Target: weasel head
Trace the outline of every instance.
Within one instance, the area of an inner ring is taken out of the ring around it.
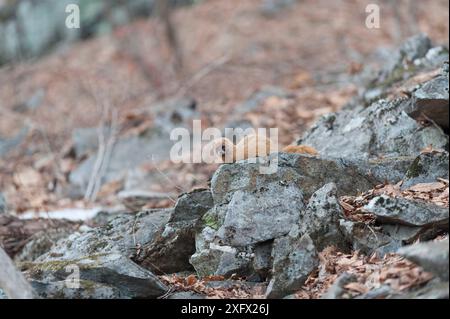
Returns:
[[[234,151],[235,147],[234,145],[229,139],[225,138],[220,138],[213,141],[212,144],[213,149],[214,153],[217,157],[221,158],[224,163],[228,159],[234,159]]]

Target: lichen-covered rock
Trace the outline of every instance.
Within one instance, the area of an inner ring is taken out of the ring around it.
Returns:
[[[448,238],[445,240],[430,242],[425,242],[400,248],[397,252],[401,255],[420,266],[425,270],[432,273],[443,280],[449,281],[449,241]]]
[[[218,234],[225,244],[236,246],[244,246],[258,243],[282,236],[288,233],[293,224],[297,223],[299,216],[299,212],[304,209],[303,196],[301,189],[293,183],[289,183],[283,184],[279,182],[267,183],[263,186],[251,192],[240,190],[234,192],[225,212],[224,220],[222,226],[218,229]]]
[[[422,85],[413,92],[412,100],[409,108],[407,111],[408,115],[419,120],[431,120],[442,127],[444,129],[448,131],[449,127],[449,84],[448,61],[443,70],[443,74],[422,84]]]
[[[401,224],[409,226],[432,227],[439,229],[448,229],[449,217],[449,212],[448,208],[424,202],[415,201],[403,198],[393,198],[386,195],[382,195],[372,199],[364,208],[367,211],[376,216],[377,220],[381,223]]]
[[[210,191],[205,189],[199,189],[180,196],[175,206],[168,222],[163,229],[158,232],[153,240],[143,247],[142,256],[136,256],[136,260],[142,266],[158,274],[169,273],[173,273],[192,269],[189,259],[195,251],[195,233],[198,225],[202,217],[213,205],[212,196]]]
[[[217,206],[229,203],[235,191],[254,191],[261,188],[265,185],[271,183],[287,184],[292,183],[296,184],[302,190],[306,201],[316,191],[324,185],[333,182],[337,185],[338,195],[345,195],[356,194],[368,190],[383,181],[383,179],[377,179],[369,169],[365,170],[361,170],[358,166],[361,162],[357,161],[338,158],[330,158],[323,156],[319,158],[301,154],[292,154],[280,153],[275,154],[278,166],[276,171],[272,174],[262,174],[260,171],[261,164],[248,161],[243,161],[232,164],[227,164],[220,166],[213,176],[211,183],[211,188],[215,205]],[[372,165],[379,165],[379,163],[375,163]],[[371,166],[371,161],[367,167]]]
[[[434,69],[438,67],[448,60],[448,49],[441,46],[434,46],[428,36],[424,34],[417,34],[407,39],[398,49],[386,56],[383,67],[379,72],[372,75],[365,84],[365,89],[362,95],[364,98],[364,102],[370,103],[377,99],[385,97],[386,93],[398,82],[408,79],[422,71]]]
[[[414,161],[416,157],[414,156],[401,156],[397,157],[382,158],[366,159],[353,159],[347,161],[354,165],[363,176],[370,176],[375,179],[383,183],[388,183],[395,184],[402,180]]]
[[[312,195],[305,209],[300,213],[300,217],[298,222],[300,234],[309,234],[318,250],[320,251],[325,247],[333,245],[347,249],[346,241],[339,227],[339,220],[343,217],[343,213],[337,197],[337,189],[335,183],[330,183],[325,185]]]
[[[416,184],[421,183],[426,183],[435,182],[437,178],[449,179],[449,153],[445,151],[436,151],[434,152],[422,153],[414,160],[408,169],[403,179],[402,188],[405,189]]]
[[[340,222],[340,228],[347,241],[351,243],[352,250],[361,252],[367,255],[377,252],[382,255],[397,251],[398,248],[402,246],[401,240],[397,240],[366,224],[361,222],[354,222],[341,219]]]
[[[223,245],[218,238],[217,231],[210,227],[206,226],[203,230],[196,235],[196,251],[190,258],[190,262],[196,271],[198,275],[202,277],[212,275],[217,275],[228,276],[234,274],[242,276],[250,276],[254,274],[254,272],[252,265],[252,247],[232,247],[227,245]]]
[[[180,195],[175,206],[174,211],[170,218],[169,222],[190,221],[196,221],[200,219],[207,211],[213,207],[213,200],[212,195],[210,190],[206,189],[198,189],[188,193]]]
[[[168,289],[151,272],[139,266],[129,259],[135,256],[141,245],[151,242],[168,221],[170,217],[171,210],[162,210],[158,211],[148,211],[137,214],[125,214],[118,217],[103,227],[95,228],[83,233],[75,233],[66,238],[61,240],[47,253],[39,257],[33,262],[25,262],[22,266],[39,295],[45,298],[152,298],[162,295]],[[67,285],[67,279],[79,279],[80,288],[74,289],[71,285]]]
[[[168,289],[158,278],[149,271],[140,267],[122,255],[113,253],[109,254],[102,254],[80,257],[76,259],[62,259],[58,257],[49,257],[39,262],[23,264],[22,269],[31,281],[33,288],[41,298],[60,298],[105,299],[118,298],[122,299],[135,298],[155,298],[164,294]]]
[[[273,244],[273,240],[261,243],[255,245],[254,252],[253,267],[255,271],[260,277],[264,279],[268,277],[272,268],[273,263],[271,253],[272,255]]]
[[[275,240],[272,253],[273,261],[273,267],[272,272],[273,276],[266,291],[266,298],[280,298],[293,293],[301,288],[311,272],[315,270],[319,263],[318,254],[313,242],[307,234],[301,237],[297,227],[295,225],[289,234]]]
[[[338,113],[328,115],[319,120],[305,135],[298,143],[312,146],[318,150],[320,154],[335,157],[369,159],[379,157],[388,157],[417,156],[425,147],[432,145],[436,148],[446,149],[448,142],[448,137],[440,128],[433,126],[422,126],[405,112],[409,104],[409,99],[398,99],[393,101],[379,100],[366,108],[360,107],[353,110],[344,110]]]
[[[403,244],[407,245],[412,243],[418,240],[422,241],[431,239],[437,236],[442,230],[438,228],[428,228],[413,226],[409,226],[398,224],[382,224],[381,227],[381,232],[387,235],[393,239],[399,241]]]
[[[28,242],[16,256],[15,255],[14,262],[20,262],[33,261],[42,255],[50,250],[59,240],[68,236],[71,234],[71,230],[62,228],[63,229],[51,229],[43,231],[38,232],[31,237]]]

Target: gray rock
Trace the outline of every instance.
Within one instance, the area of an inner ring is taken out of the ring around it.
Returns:
[[[205,299],[206,297],[206,296],[192,292],[188,291],[183,291],[181,292],[177,292],[172,294],[167,297],[167,299],[181,299],[185,300],[192,299]]]
[[[449,179],[449,153],[445,151],[441,152],[421,153],[413,162],[408,169],[403,179],[402,189],[405,189],[419,183],[426,183],[435,182],[437,178]]]
[[[309,234],[318,250],[320,251],[326,247],[333,245],[341,247],[345,250],[347,245],[346,241],[339,227],[339,219],[343,218],[343,213],[337,195],[337,189],[335,183],[330,183],[325,185],[312,195],[305,210],[301,211],[300,217],[298,222],[300,234]]]
[[[144,251],[143,258],[137,258],[140,265],[158,274],[179,272],[193,269],[189,259],[196,252],[195,235],[197,227],[204,213],[210,209],[213,205],[211,193],[209,190],[201,189],[184,194],[180,196],[170,217],[169,221],[162,230],[157,233],[155,239],[143,247]]]
[[[430,119],[447,131],[449,128],[449,84],[448,69],[447,74],[439,76],[423,84],[416,90],[413,93],[410,109],[407,110],[408,115],[416,119]]]
[[[197,220],[201,218],[207,211],[213,207],[213,200],[212,195],[210,190],[206,189],[198,189],[188,193],[182,194],[178,199],[174,209],[174,212],[170,218],[170,222],[187,221]]]
[[[253,267],[259,276],[264,279],[268,277],[272,268],[273,264],[271,255],[273,246],[273,241],[268,241],[255,245],[254,252]]]
[[[309,199],[312,194],[324,185],[328,183],[335,182],[339,196],[352,194],[356,194],[370,189],[382,181],[375,178],[370,174],[367,176],[357,167],[354,161],[323,157],[319,158],[301,154],[290,154],[281,153],[273,160],[278,160],[278,170],[273,174],[262,174],[259,170],[261,164],[244,161],[232,164],[221,165],[212,177],[211,186],[215,205],[217,206],[229,203],[235,191],[239,190],[252,192],[261,188],[270,183],[280,183],[280,185],[294,183],[303,191],[305,199]]]
[[[60,229],[51,229],[35,233],[28,241],[28,242],[22,249],[14,258],[14,262],[30,262],[35,260],[42,255],[46,253],[61,239],[65,238],[71,234],[71,229],[67,228],[62,228]]]
[[[159,279],[150,272],[140,267],[121,254],[111,254],[103,255],[99,254],[73,259],[67,259],[49,258],[45,261],[32,263],[24,266],[25,273],[30,279],[33,287],[38,295],[43,298],[60,298],[105,299],[118,298],[122,299],[135,298],[155,298],[164,294],[168,289]]]
[[[346,239],[346,240],[352,244],[352,250],[357,250],[367,255],[371,255],[375,251],[382,255],[387,253],[396,252],[398,248],[402,246],[402,241],[394,239],[376,229],[361,222],[355,222],[344,220],[340,220],[340,228]]]
[[[23,268],[27,270],[28,276],[39,295],[46,298],[150,298],[162,295],[168,289],[151,272],[139,266],[129,259],[138,255],[139,248],[155,239],[156,234],[169,220],[171,211],[167,210],[143,212],[135,215],[130,214],[122,215],[118,217],[105,226],[93,229],[83,233],[75,233],[66,238],[61,240],[47,253],[39,257],[33,262],[24,263]],[[73,271],[79,271],[80,279],[80,289],[68,288],[66,280]]]
[[[399,249],[398,253],[406,258],[422,267],[426,271],[430,272],[444,280],[449,281],[449,242],[448,238],[446,240],[420,243],[404,247]]]
[[[405,59],[406,58],[409,61],[413,61],[420,58],[424,57],[429,50],[432,46],[431,40],[429,39],[427,35],[422,33],[411,37],[406,40],[401,47],[400,51]]]
[[[7,297],[3,290],[1,288],[0,290],[0,300],[7,299]]]
[[[323,117],[296,143],[310,145],[317,149],[322,156],[329,156],[339,158],[349,158],[370,159],[378,157],[395,158],[406,156],[417,156],[421,150],[430,145],[444,149],[448,146],[448,137],[440,128],[433,126],[423,127],[405,113],[410,101],[406,99],[399,99],[394,101],[379,100],[366,108],[361,107],[351,110],[346,110]]]
[[[386,195],[382,195],[372,199],[364,208],[367,211],[375,215],[378,221],[381,223],[400,224],[410,226],[433,227],[440,229],[448,229],[449,215],[448,208],[438,206],[433,204],[405,199],[406,198],[392,198]]]
[[[196,252],[190,257],[190,262],[200,277],[215,275],[229,276],[235,274],[242,276],[250,276],[254,274],[254,271],[252,267],[252,247],[233,247],[221,244],[218,239],[216,230],[208,226],[207,226],[195,235]]]
[[[409,291],[405,293],[400,293],[389,295],[387,299],[449,299],[449,282],[444,282],[437,280],[432,280],[423,287],[415,290]]]
[[[321,299],[344,299],[345,297],[346,290],[344,287],[348,284],[352,282],[356,282],[357,281],[357,277],[353,274],[347,273],[345,272],[338,277],[330,288],[328,289],[326,293],[321,296]]]
[[[188,270],[192,270],[192,266],[189,262],[190,257],[195,251],[195,233],[193,223],[189,222],[179,222],[175,223],[168,223],[158,234],[155,239],[155,240],[144,246],[143,257],[136,260],[141,266],[157,274],[173,273]]]
[[[298,186],[292,183],[283,185],[278,182],[266,184],[260,188],[250,192],[238,190],[234,192],[226,210],[223,225],[218,229],[218,234],[224,243],[234,246],[244,246],[266,241],[284,235],[288,233],[293,224],[297,223],[299,216],[299,212],[304,209],[303,198],[302,192]]]
[[[204,249],[198,250],[190,257],[190,263],[194,268],[199,277],[203,277],[217,274],[217,269],[220,262],[221,256],[225,253],[221,251],[214,249]]]
[[[273,259],[273,267],[272,272],[273,276],[266,291],[266,298],[280,298],[293,293],[301,288],[311,272],[315,270],[319,263],[317,251],[311,239],[308,235],[299,236],[298,228],[295,225],[292,230],[287,236],[275,239],[272,253]]]
[[[407,226],[398,224],[382,224],[381,227],[381,232],[387,235],[393,239],[401,242],[402,244],[407,245],[412,243],[418,240],[422,241],[429,240],[436,237],[441,231],[440,229],[427,228],[411,226]]]
[[[409,78],[416,73],[418,68],[422,66],[424,60],[427,54],[432,47],[431,41],[427,35],[423,34],[418,34],[409,38],[401,45],[399,49],[391,53],[384,65],[383,69],[376,76],[371,86],[384,88],[390,86],[396,82]],[[416,67],[411,67],[412,64]]]
[[[378,288],[373,289],[369,291],[368,292],[356,297],[355,299],[386,299],[390,297],[394,294],[393,289],[388,285],[383,285]]]
[[[252,259],[253,255],[251,251],[249,252],[245,250],[238,250],[234,253],[222,253],[215,275],[222,275],[226,277],[233,275],[236,275],[244,277],[250,277],[254,274],[254,270],[252,266]]]
[[[252,267],[251,255],[245,251],[241,251],[233,247],[227,246],[213,245],[209,248],[198,251],[190,257],[190,261],[199,276],[202,277],[212,275],[230,276],[234,274],[247,277],[253,275],[254,271]]]
[[[416,158],[415,156],[398,156],[400,157],[379,158],[375,159],[363,160],[358,159],[349,161],[357,168],[363,176],[370,176],[379,181],[386,183],[395,184],[402,180]]]

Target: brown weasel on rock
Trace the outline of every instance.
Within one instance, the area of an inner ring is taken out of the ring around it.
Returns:
[[[316,156],[319,155],[318,151],[312,147],[311,146],[303,145],[290,145],[283,148],[283,152],[288,153],[292,153],[307,154]]]
[[[224,137],[214,140],[211,144],[215,154],[216,154],[226,163],[234,162],[251,158],[267,156],[271,151],[272,140],[262,135],[247,135],[235,145],[230,139]],[[307,154],[316,156],[320,154],[312,147],[305,145],[291,145],[282,149],[282,152],[289,153]]]

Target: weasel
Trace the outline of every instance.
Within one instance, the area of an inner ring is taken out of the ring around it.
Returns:
[[[234,162],[250,158],[266,156],[270,153],[270,148],[273,143],[272,140],[262,135],[251,134],[246,136],[235,145],[232,141],[227,138],[220,138],[212,141],[212,146],[214,153],[221,157],[222,161],[225,163]],[[316,156],[320,154],[312,147],[305,145],[291,145],[283,148],[282,152],[289,153],[307,154]]]
[[[317,150],[310,146],[304,145],[290,145],[283,148],[283,152],[288,153],[292,153],[307,154],[311,155],[318,156],[319,154]]]

